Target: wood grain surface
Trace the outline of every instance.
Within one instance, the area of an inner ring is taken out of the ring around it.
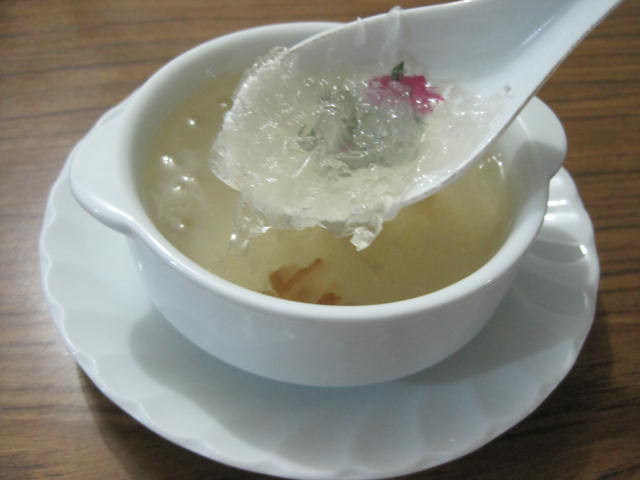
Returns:
[[[166,441],[141,426],[102,395],[75,364],[54,327],[41,290],[37,244],[48,192],[73,145],[85,134],[101,113],[121,100],[164,63],[190,47],[222,34],[262,24],[303,20],[345,21],[386,11],[396,2],[381,0],[211,0],[130,0],[126,1],[0,0],[0,479],[24,479],[58,477],[70,479],[268,479],[204,459]],[[557,112],[566,129],[570,145],[566,166],[575,179],[595,226],[602,271],[596,321],[575,367],[561,385],[529,418],[481,449],[457,461],[406,477],[412,479],[616,479],[640,479],[640,1],[627,0],[575,50],[539,94]],[[430,2],[406,1],[404,8]]]

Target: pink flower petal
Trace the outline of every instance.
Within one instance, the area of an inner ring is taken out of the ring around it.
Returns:
[[[418,75],[409,76],[404,75],[398,80],[392,80],[391,76],[376,77],[369,82],[367,93],[367,99],[375,105],[379,105],[387,100],[394,99],[402,99],[410,103],[415,113],[422,115],[426,115],[432,111],[434,107],[434,102],[445,100],[434,88],[429,86],[424,76]]]

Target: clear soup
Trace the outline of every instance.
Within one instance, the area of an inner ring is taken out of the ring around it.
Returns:
[[[215,177],[209,164],[212,142],[221,126],[223,115],[228,108],[239,75],[213,78],[161,121],[143,170],[143,202],[156,227],[177,249],[212,273],[251,290],[295,301],[342,305],[360,305],[384,303],[411,298],[438,290],[467,276],[487,262],[499,248],[508,234],[513,216],[512,197],[503,158],[499,151],[491,152],[457,181],[424,201],[405,208],[393,220],[386,222],[382,232],[368,249],[357,251],[347,238],[336,238],[322,228],[309,228],[301,231],[273,229],[252,241],[246,253],[238,254],[228,247],[234,230],[233,215],[238,206],[238,194]]]

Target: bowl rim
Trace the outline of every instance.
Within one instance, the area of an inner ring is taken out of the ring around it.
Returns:
[[[136,181],[130,181],[140,215],[133,218],[131,226],[132,237],[140,239],[157,255],[177,273],[200,288],[231,302],[261,312],[290,318],[294,317],[326,322],[374,322],[405,317],[437,310],[476,294],[500,280],[520,260],[541,227],[546,209],[546,200],[548,196],[548,183],[542,183],[514,216],[509,233],[501,246],[488,261],[470,274],[454,283],[435,291],[417,297],[386,303],[352,306],[310,304],[279,298],[253,291],[233,283],[207,270],[177,249],[157,228],[149,216],[142,202]],[[310,31],[309,35],[340,24],[333,22],[293,22],[260,26],[234,32],[210,40],[192,48],[179,55],[155,72],[129,100],[120,119],[132,122],[132,127],[124,130],[124,153],[121,158],[130,158],[125,173],[135,178],[133,156],[125,153],[132,150],[137,139],[136,133],[146,108],[166,85],[169,76],[230,43],[239,42],[255,42],[260,36],[281,32],[293,36],[297,32],[304,33]],[[515,121],[524,129],[523,119],[519,117]],[[536,211],[534,203],[543,203]],[[526,136],[531,139],[531,135],[525,131]]]

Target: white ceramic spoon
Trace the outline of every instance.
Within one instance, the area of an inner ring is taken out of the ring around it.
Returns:
[[[471,165],[507,126],[568,54],[621,0],[467,0],[457,2],[404,10],[393,10],[389,13],[358,20],[312,37],[291,48],[290,52],[299,56],[299,65],[305,73],[321,75],[328,68],[343,65],[378,65],[382,72],[389,72],[397,62],[407,59],[420,66],[428,78],[449,79],[471,93],[486,97],[503,92],[504,103],[488,122],[483,138],[458,158],[450,158],[446,175],[439,175],[435,180],[418,184],[404,197],[403,206],[415,202],[435,192],[450,182]],[[260,82],[246,82],[237,95],[251,97],[250,92],[242,92],[243,88],[252,88]],[[399,35],[400,42],[389,41]]]

